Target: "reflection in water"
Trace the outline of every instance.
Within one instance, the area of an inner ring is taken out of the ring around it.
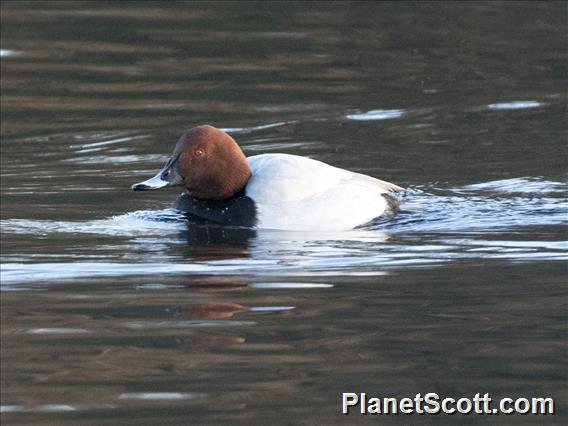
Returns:
[[[192,277],[189,279],[183,281],[183,287],[191,290],[192,291],[204,293],[225,292],[232,291],[230,292],[240,291],[246,289],[250,284],[240,278],[232,277],[227,277],[211,275],[212,276],[204,275],[205,276]]]
[[[344,390],[404,397],[431,390],[453,398],[481,391],[495,396],[553,396],[559,405],[566,400],[565,340],[566,228],[566,14],[563,2],[498,2],[438,3],[418,2],[302,3],[180,2],[3,2],[1,15],[1,248],[0,315],[1,423],[33,425],[202,424],[346,424],[337,399]],[[238,135],[247,156],[272,151],[300,155],[373,176],[383,176],[410,189],[400,214],[352,231],[332,234],[233,229],[194,223],[169,208],[178,191],[135,197],[128,184],[153,172],[182,130],[206,122]],[[537,422],[566,423],[563,408],[552,418],[538,417]],[[456,416],[436,416],[435,423],[457,424]]]
[[[211,303],[191,304],[179,306],[175,308],[174,315],[176,318],[187,319],[222,319],[231,318],[237,314],[248,310],[247,307],[239,304],[222,302],[224,303],[216,302],[218,303]]]
[[[124,325],[127,329],[140,331],[147,330],[165,329],[169,330],[182,329],[221,328],[228,328],[246,326],[256,325],[257,323],[253,321],[230,321],[218,320],[214,321],[200,320],[180,320],[176,321],[145,321],[129,322]]]
[[[250,257],[249,247],[251,242],[257,235],[257,231],[249,228],[225,227],[209,223],[203,222],[199,223],[189,222],[186,230],[179,233],[179,238],[183,243],[171,245],[171,249],[176,256],[180,256],[186,259],[197,259],[200,261],[205,261],[246,258]]]
[[[434,265],[471,258],[524,260],[560,260],[564,258],[565,242],[553,233],[535,243],[516,236],[518,227],[538,226],[542,229],[566,223],[568,208],[564,195],[567,189],[567,184],[535,178],[517,178],[468,185],[450,190],[441,188],[409,189],[400,211],[394,217],[380,218],[365,227],[339,233],[273,231],[225,227],[213,224],[191,222],[172,209],[139,211],[104,219],[82,222],[48,221],[8,219],[2,221],[2,235],[28,235],[34,238],[91,235],[102,237],[98,250],[81,253],[82,247],[76,244],[72,254],[64,254],[73,246],[66,238],[64,252],[56,255],[60,262],[50,263],[51,255],[44,255],[19,253],[12,261],[6,255],[2,269],[2,289],[7,290],[20,283],[35,284],[57,280],[91,277],[199,273],[212,274],[256,273],[295,275],[299,273],[381,274],[377,267],[390,268],[402,265]],[[136,253],[124,257],[121,262],[109,261],[106,251],[120,248]],[[122,236],[124,240],[109,246],[104,239],[108,236]],[[239,283],[224,283],[237,290],[243,286]],[[64,258],[70,261],[61,267]],[[458,233],[468,233],[465,238]]]

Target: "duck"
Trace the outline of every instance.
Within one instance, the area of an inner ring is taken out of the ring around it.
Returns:
[[[400,203],[400,195],[405,189],[394,184],[366,175],[335,167],[311,158],[281,153],[262,154],[246,157],[239,145],[229,134],[210,125],[200,125],[184,132],[176,144],[172,154],[155,176],[131,186],[134,191],[153,190],[170,186],[181,186],[185,190],[175,201],[172,207],[192,218],[222,225],[251,228],[296,231],[336,231],[349,230],[360,227],[379,217],[394,213]]]

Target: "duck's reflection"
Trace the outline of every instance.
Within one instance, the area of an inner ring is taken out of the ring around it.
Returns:
[[[233,318],[237,313],[245,312],[249,310],[246,306],[237,303],[221,302],[208,302],[206,303],[191,304],[176,306],[172,311],[174,317],[187,320],[202,319],[224,319]]]
[[[221,326],[227,326],[231,320],[237,315],[248,311],[249,309],[245,306],[237,303],[223,302],[205,302],[203,303],[194,303],[175,306],[167,310],[176,320],[181,321],[196,322],[196,327],[199,323],[198,322],[207,320],[209,325],[214,325],[217,320]],[[185,343],[193,346],[219,346],[241,344],[246,343],[246,338],[242,335],[213,332],[196,330],[180,339]]]
[[[221,322],[233,319],[238,315],[249,311],[248,307],[240,303],[228,302],[209,301],[200,303],[189,303],[175,306],[167,310],[176,320],[187,321],[202,321],[204,320]],[[198,277],[192,276],[181,285],[189,292],[206,293],[237,292],[248,288],[249,283],[244,280],[234,278],[214,276],[206,276]],[[233,345],[246,343],[246,338],[241,335],[202,331],[197,331],[183,339],[185,344],[189,344],[193,347],[197,346],[201,347]]]
[[[360,228],[339,233],[298,231],[287,231],[224,226],[215,224],[195,221],[188,222],[187,229],[180,232],[179,237],[180,244],[172,245],[172,249],[179,255],[199,261],[263,257],[267,253],[273,254],[294,252],[300,256],[304,254],[308,257],[315,252],[322,253],[328,252],[333,253],[341,252],[366,251],[388,241],[392,235],[375,229],[378,224],[372,223],[373,228]]]
[[[229,227],[208,223],[197,222],[192,219],[186,230],[179,232],[179,238],[184,244],[176,244],[171,247],[179,255],[190,258],[195,258],[201,261],[231,259],[246,258],[250,257],[250,243],[257,235],[257,231],[251,228]]]
[[[223,346],[238,345],[246,343],[246,338],[243,336],[214,334],[203,332],[197,332],[183,339],[183,343],[189,348],[195,349],[196,347],[200,347],[204,348],[209,347],[218,347]]]
[[[248,288],[249,282],[241,278],[218,276],[212,276],[208,275],[206,276],[193,276],[181,284],[185,288],[193,292],[206,293],[231,292],[241,291]]]

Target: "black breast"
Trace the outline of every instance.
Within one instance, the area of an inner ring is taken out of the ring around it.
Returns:
[[[188,214],[190,218],[194,217],[225,225],[252,227],[256,225],[257,219],[256,207],[254,201],[250,198],[243,191],[228,199],[222,200],[206,200],[193,198],[186,194],[182,194],[174,201],[173,208]]]

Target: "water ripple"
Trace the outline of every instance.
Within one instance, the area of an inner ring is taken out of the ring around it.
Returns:
[[[363,121],[383,120],[399,118],[405,114],[405,111],[401,109],[375,109],[377,110],[372,110],[362,113],[355,113],[347,114],[345,117],[350,120]]]
[[[169,392],[137,392],[135,393],[124,393],[119,395],[118,398],[120,400],[132,400],[155,401],[164,401],[187,400],[192,400],[198,398],[202,398],[205,394],[193,393]]]
[[[14,50],[6,49],[0,49],[0,58],[5,58],[17,56],[21,54],[22,53]]]
[[[488,104],[487,107],[493,110],[509,110],[524,109],[535,108],[545,105],[539,101],[533,100],[528,100],[526,101],[516,101],[496,103]]]
[[[57,233],[95,234],[113,236],[158,235],[162,236],[185,229],[185,216],[172,208],[159,211],[150,210],[146,211],[138,211],[116,216],[110,218],[90,221],[59,221],[24,219],[6,219],[0,221],[0,229],[3,234],[47,235]]]
[[[367,226],[347,232],[325,233],[243,229],[190,223],[185,217],[172,209],[139,211],[92,221],[57,221],[26,219],[7,219],[0,222],[3,238],[19,235],[27,235],[36,238],[54,237],[58,234],[94,234],[107,237],[93,249],[83,251],[80,242],[59,253],[39,253],[4,256],[1,272],[2,290],[11,290],[15,284],[99,277],[211,274],[217,275],[242,274],[273,276],[379,276],[387,274],[394,268],[435,266],[462,259],[502,259],[517,262],[566,260],[566,241],[557,231],[541,232],[541,240],[519,238],[532,227],[547,227],[566,224],[568,219],[567,184],[532,177],[494,181],[447,189],[435,187],[412,188],[408,190],[400,212],[392,218],[380,218]],[[298,282],[271,283],[251,283],[249,288],[283,288],[305,289],[305,284]],[[126,253],[119,261],[113,259],[112,253]],[[331,284],[317,284],[317,288],[325,288]]]
[[[263,125],[253,126],[247,127],[219,128],[223,131],[232,134],[247,134],[262,130],[270,129],[296,123],[296,120],[292,120],[290,121],[286,121],[271,123]]]

